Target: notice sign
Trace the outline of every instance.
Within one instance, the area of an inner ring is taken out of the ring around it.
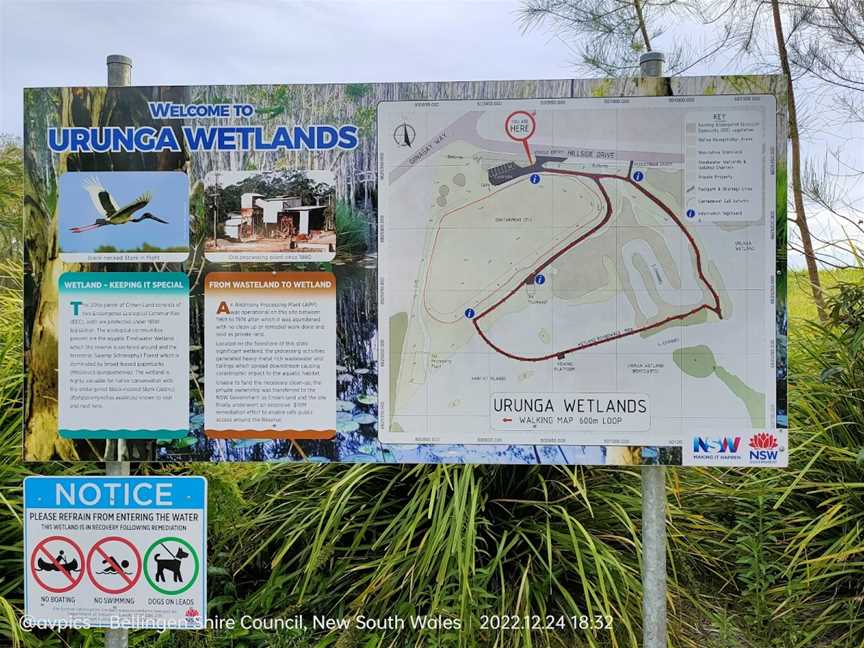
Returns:
[[[188,429],[189,375],[189,278],[183,273],[102,273],[64,273],[59,280],[59,418],[60,436],[67,438],[176,438],[186,436]]]
[[[27,477],[24,482],[24,503],[25,615],[29,624],[62,622],[79,627],[138,628],[203,628],[206,608],[206,480],[202,477]]]
[[[326,272],[264,272],[226,273],[218,272],[207,275],[205,290],[205,431],[208,437],[233,438],[328,439],[335,436],[336,416],[336,284],[334,274]]]

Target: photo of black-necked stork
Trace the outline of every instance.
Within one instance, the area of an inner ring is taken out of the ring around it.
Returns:
[[[132,216],[137,212],[145,207],[150,203],[152,196],[149,192],[143,193],[126,205],[120,208],[114,198],[96,178],[92,176],[84,181],[84,189],[89,195],[94,206],[101,217],[97,218],[92,224],[70,227],[70,231],[76,233],[82,233],[109,225],[121,225],[129,223],[139,223],[146,220],[150,220],[167,225],[168,221],[162,219],[149,212],[145,212],[136,217]]]
[[[119,263],[141,261],[183,262],[189,256],[189,178],[183,171],[104,171],[88,170],[64,172],[59,179],[58,215],[57,232],[61,259],[70,262],[98,262]]]

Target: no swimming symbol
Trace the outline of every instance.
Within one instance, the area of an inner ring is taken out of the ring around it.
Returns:
[[[122,594],[132,589],[141,577],[142,565],[140,554],[135,546],[128,539],[117,536],[109,536],[99,541],[90,549],[87,559],[87,567],[88,575],[92,583],[101,591],[108,594]]]

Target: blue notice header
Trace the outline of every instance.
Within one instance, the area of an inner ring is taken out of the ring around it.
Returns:
[[[24,478],[24,508],[53,509],[143,509],[159,510],[176,509],[204,509],[206,504],[207,479],[198,476],[182,477],[119,477],[105,476],[83,477],[47,477],[38,476]]]

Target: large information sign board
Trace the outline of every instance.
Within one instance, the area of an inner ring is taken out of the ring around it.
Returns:
[[[202,477],[27,477],[24,483],[25,622],[33,627],[78,627],[188,629],[203,628],[206,612],[206,479]]]
[[[25,300],[27,407],[23,446],[27,460],[274,461],[421,463],[787,465],[785,237],[786,80],[776,76],[646,79],[25,89]]]
[[[381,440],[389,443],[676,444],[683,438],[742,437],[774,430],[775,396],[775,97],[768,95],[697,97],[634,97],[623,99],[505,100],[479,106],[477,101],[393,102],[379,105],[381,250],[380,257],[382,365]],[[380,135],[410,127],[413,146]]]

